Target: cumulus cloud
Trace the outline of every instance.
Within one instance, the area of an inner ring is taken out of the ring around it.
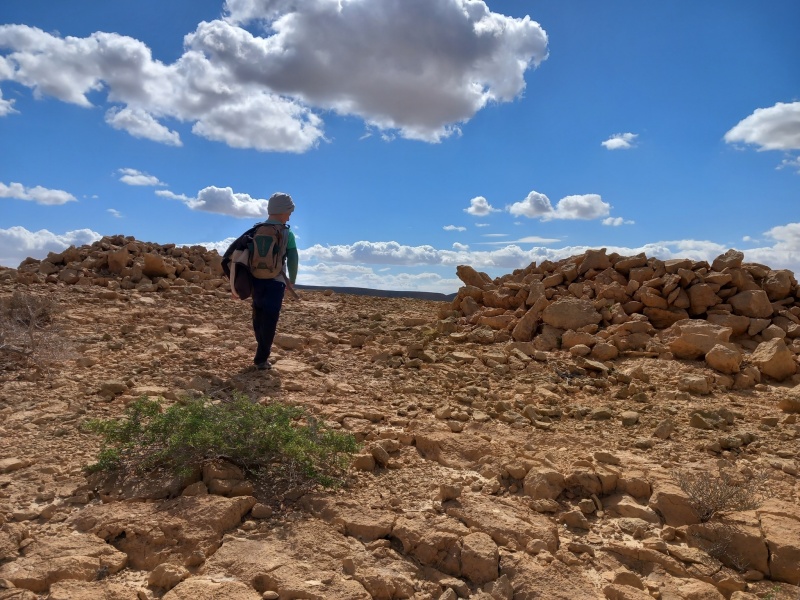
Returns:
[[[21,226],[14,226],[7,229],[0,229],[0,265],[16,268],[26,258],[30,257],[38,259],[44,259],[49,252],[60,252],[72,245],[79,246],[92,243],[100,239],[101,235],[89,229],[84,229],[69,231],[63,234],[54,233],[44,229],[33,232]]]
[[[122,168],[117,171],[121,174],[120,181],[132,186],[165,186],[157,177],[148,174],[131,168]]]
[[[577,255],[597,246],[576,246],[548,247],[536,245],[523,249],[520,244],[547,244],[559,241],[532,236],[511,242],[507,241],[490,250],[471,250],[467,244],[454,243],[451,249],[438,249],[432,246],[408,246],[393,241],[387,242],[360,241],[350,245],[325,246],[318,244],[300,250],[301,267],[300,282],[317,285],[352,285],[385,289],[417,289],[450,293],[456,291],[461,284],[451,277],[457,265],[467,264],[496,276],[546,260],[555,261]],[[634,256],[644,252],[647,256],[664,260],[682,258],[711,262],[731,247],[710,240],[668,240],[632,247],[604,245],[609,253],[617,253],[623,256]],[[786,268],[800,274],[800,223],[790,223],[773,228],[764,234],[773,243],[760,248],[743,249],[746,261],[763,263],[773,268]],[[439,274],[429,280],[421,280],[418,286],[414,283],[416,268]],[[202,244],[223,253],[234,239],[229,238],[220,242]],[[363,275],[359,284],[354,281]],[[436,277],[442,280],[435,284]]]
[[[178,133],[169,129],[160,123],[149,113],[141,109],[128,107],[124,108],[113,107],[106,112],[105,121],[114,128],[126,131],[134,137],[146,139],[174,146],[182,146],[182,142]]]
[[[757,146],[759,151],[768,150],[800,150],[800,102],[786,103],[778,102],[773,107],[756,109],[752,114],[741,121],[725,134],[724,140],[729,143],[740,142]]]
[[[268,214],[268,200],[253,198],[245,193],[235,193],[230,187],[220,188],[211,185],[199,191],[196,198],[191,198],[182,194],[176,194],[167,190],[159,190],[155,193],[161,197],[180,201],[193,210],[197,210],[242,218],[266,218]]]
[[[27,188],[21,184],[12,182],[9,186],[0,181],[0,198],[11,198],[20,200],[31,201],[43,205],[62,205],[68,202],[78,201],[73,195],[65,191],[61,190],[48,189],[41,186],[36,186],[31,188]]]
[[[404,2],[342,2],[335,0],[292,2],[285,0],[230,0],[225,6],[225,18],[201,23],[184,40],[184,53],[170,65],[153,58],[150,48],[138,40],[114,33],[96,32],[85,38],[54,35],[26,25],[0,25],[0,80],[12,80],[33,90],[36,97],[49,96],[87,108],[103,92],[111,106],[106,113],[106,122],[135,136],[174,146],[182,144],[178,133],[163,123],[168,119],[192,123],[193,133],[233,146],[268,151],[304,152],[325,138],[320,114],[330,111],[359,118],[383,135],[437,142],[460,131],[460,126],[489,104],[514,101],[525,89],[524,73],[547,58],[547,35],[536,21],[493,13],[482,0],[408,0]],[[0,111],[11,111],[10,101],[0,100]]]
[[[315,265],[301,265],[298,276],[298,282],[307,285],[352,287],[391,290],[422,291],[450,293],[459,287],[460,281],[455,277],[444,277],[440,274],[431,272],[411,273],[404,272],[392,273],[384,268],[376,270],[369,266],[320,263]]]
[[[610,226],[617,227],[623,225],[632,225],[636,222],[632,220],[626,220],[621,217],[608,217],[602,220],[602,224],[606,226]]]
[[[629,149],[635,146],[635,140],[638,136],[638,134],[631,133],[618,133],[613,135],[608,139],[600,143],[608,150]]]
[[[507,209],[513,216],[524,216],[530,218],[538,218],[544,221],[556,219],[575,220],[590,220],[608,216],[612,205],[602,201],[601,196],[596,194],[576,195],[567,196],[561,199],[554,208],[547,196],[532,190],[524,200],[510,205]]]
[[[545,195],[535,191],[531,191],[523,201],[512,204],[507,210],[514,216],[524,216],[529,218],[544,217],[553,213],[553,208],[549,198]]]
[[[783,159],[781,163],[777,168],[778,169],[788,168],[794,170],[800,175],[800,156]]]
[[[492,207],[486,199],[482,196],[478,196],[470,199],[470,207],[463,210],[472,216],[485,216],[500,210]]]
[[[14,99],[8,100],[4,99],[2,94],[2,90],[0,90],[0,118],[13,113],[19,112],[13,108]]]
[[[111,208],[107,209],[107,211],[110,215],[116,218],[122,218],[123,216],[121,212],[115,209]]]
[[[448,231],[457,231],[462,232],[466,230],[466,228],[461,226],[449,225],[443,226],[443,230]]]

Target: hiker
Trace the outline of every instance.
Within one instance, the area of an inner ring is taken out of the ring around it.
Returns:
[[[268,201],[268,219],[251,227],[232,243],[223,255],[222,266],[225,273],[230,279],[233,298],[245,299],[252,296],[252,323],[257,345],[254,362],[257,370],[267,370],[272,367],[268,361],[280,314],[286,286],[295,299],[299,299],[292,286],[296,279],[298,264],[298,255],[295,238],[287,223],[295,207],[290,195],[280,192],[272,195]]]

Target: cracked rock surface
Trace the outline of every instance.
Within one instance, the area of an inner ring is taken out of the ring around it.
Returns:
[[[214,260],[201,248],[193,254],[108,237],[106,245],[41,262],[0,272],[0,299],[7,300],[16,292],[51,299],[57,307],[34,355],[3,352],[0,374],[0,599],[356,599],[475,600],[763,598],[797,600],[800,581],[800,387],[791,316],[797,285],[767,270],[760,279],[730,255],[700,275],[706,287],[689,293],[680,278],[699,284],[697,265],[682,263],[661,284],[629,301],[655,308],[679,289],[691,300],[684,324],[625,319],[615,309],[599,310],[584,286],[572,287],[572,299],[554,308],[567,276],[588,281],[612,266],[598,253],[542,271],[490,282],[476,272],[459,271],[466,288],[453,303],[304,291],[302,302],[285,302],[269,372],[253,370],[249,305],[233,300],[216,280]],[[261,403],[278,401],[299,406],[363,443],[342,489],[260,491],[242,483],[234,465],[213,465],[214,479],[152,479],[112,490],[96,486],[82,468],[95,461],[101,440],[80,428],[87,419],[121,416],[127,403],[146,395],[168,405],[186,397],[228,398],[239,393]],[[698,310],[737,296],[721,273],[726,267],[743,281],[761,282],[769,305],[789,287],[769,324],[746,340],[735,311],[767,314],[761,294],[740,296],[724,319],[728,334]],[[687,492],[689,482],[719,490],[748,489],[747,481],[758,481],[752,505],[740,504],[704,516]],[[609,277],[601,292],[620,305],[652,265],[640,258],[623,264],[628,284]],[[784,350],[752,359],[759,346],[780,338]],[[786,335],[768,339],[762,333],[777,321]],[[511,291],[523,302],[518,308],[486,305],[507,302]],[[145,276],[139,247],[164,259],[148,258]],[[704,355],[687,349],[711,345]]]

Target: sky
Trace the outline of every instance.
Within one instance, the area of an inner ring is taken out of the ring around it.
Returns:
[[[745,260],[800,273],[800,4],[797,0],[673,0],[664,3],[635,0],[271,0],[1,0],[0,5],[0,266],[17,267],[22,260],[120,233],[147,242],[205,245],[223,252],[232,239],[266,216],[266,200],[275,192],[291,193],[297,207],[290,220],[300,252],[299,284],[451,292],[459,288],[455,266],[466,263],[495,277],[546,260],[559,260],[597,247],[624,255],[708,260],[733,247],[744,252]]]

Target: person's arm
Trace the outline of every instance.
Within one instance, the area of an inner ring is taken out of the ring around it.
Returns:
[[[287,264],[289,277],[292,284],[296,283],[297,271],[298,273],[299,257],[298,252],[296,248],[287,248]]]
[[[299,255],[297,249],[295,237],[293,232],[289,230],[289,236],[287,242],[287,252],[286,254],[289,279],[293,285],[296,281],[299,262]]]

